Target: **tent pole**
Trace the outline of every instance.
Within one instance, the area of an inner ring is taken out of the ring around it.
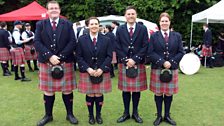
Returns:
[[[193,22],[191,22],[191,30],[190,43],[190,50],[192,45],[192,40],[193,28]]]

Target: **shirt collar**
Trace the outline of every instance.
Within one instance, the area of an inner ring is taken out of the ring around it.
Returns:
[[[56,22],[56,26],[58,24],[59,20],[59,18],[55,19],[57,20],[53,20]],[[52,21],[53,21],[50,17],[50,21],[52,25]]]
[[[164,31],[162,29],[161,32],[164,38],[165,36],[164,32],[165,33],[166,32],[169,37],[170,30]]]
[[[93,38],[95,37],[97,42],[98,34],[97,32],[96,36],[92,36],[90,33],[90,37],[93,42]]]
[[[130,33],[130,29],[128,28],[132,27],[133,29],[133,33],[136,27],[136,23],[135,22],[133,26],[130,26],[127,22],[127,28]]]

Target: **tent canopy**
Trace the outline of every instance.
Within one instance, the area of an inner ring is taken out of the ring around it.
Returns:
[[[8,21],[23,20],[23,21],[28,20],[41,20],[47,18],[47,9],[40,5],[35,1],[26,6],[17,10],[16,10],[3,14],[0,15],[0,21]]]
[[[205,23],[224,23],[224,13],[223,15],[224,9],[224,0],[221,0],[221,1],[209,8],[203,11],[193,15],[192,18],[192,22]]]

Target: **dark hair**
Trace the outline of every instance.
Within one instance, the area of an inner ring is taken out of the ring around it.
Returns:
[[[116,21],[113,21],[111,22],[117,26],[121,25]]]
[[[89,21],[93,19],[96,19],[100,25],[100,22],[98,18],[96,17],[91,17],[86,21],[88,21],[88,25],[87,26],[89,25]]]
[[[135,7],[133,6],[127,6],[125,10],[125,12],[126,14],[126,11],[132,9],[136,11],[137,14],[137,11]]]
[[[106,28],[110,31],[108,32],[112,32],[112,28],[111,25],[106,25],[105,28]]]
[[[2,21],[4,22],[0,22],[1,29],[2,28],[3,28],[7,25],[6,22]]]
[[[51,4],[58,4],[59,5],[59,3],[57,1],[53,0],[49,1],[46,5],[47,10],[48,9],[48,5]],[[59,7],[60,7],[61,6],[59,6]]]
[[[137,24],[144,25],[144,23],[140,21],[136,23],[139,23]]]
[[[164,12],[160,14],[159,21],[160,21],[162,17],[167,17],[171,22],[171,18],[170,15],[166,12]]]

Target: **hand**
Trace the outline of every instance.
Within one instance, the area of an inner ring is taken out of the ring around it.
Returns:
[[[11,52],[16,48],[11,47],[10,49],[10,53]]]
[[[31,37],[30,38],[30,39],[34,39],[34,36],[33,36]]]
[[[132,59],[130,58],[126,60],[128,62],[125,64],[129,67],[134,67],[135,63],[136,62]]]
[[[60,63],[60,58],[57,56],[56,55],[52,55],[49,59],[49,60],[52,65],[56,65]]]
[[[100,69],[97,69],[94,75],[96,77],[98,77],[102,75],[103,71],[103,70],[99,68]]]
[[[94,75],[96,71],[96,70],[91,69],[93,68],[88,68],[87,71],[90,75],[90,76],[94,76]]]
[[[171,63],[169,61],[165,61],[163,65],[166,69],[169,69],[171,67]]]

